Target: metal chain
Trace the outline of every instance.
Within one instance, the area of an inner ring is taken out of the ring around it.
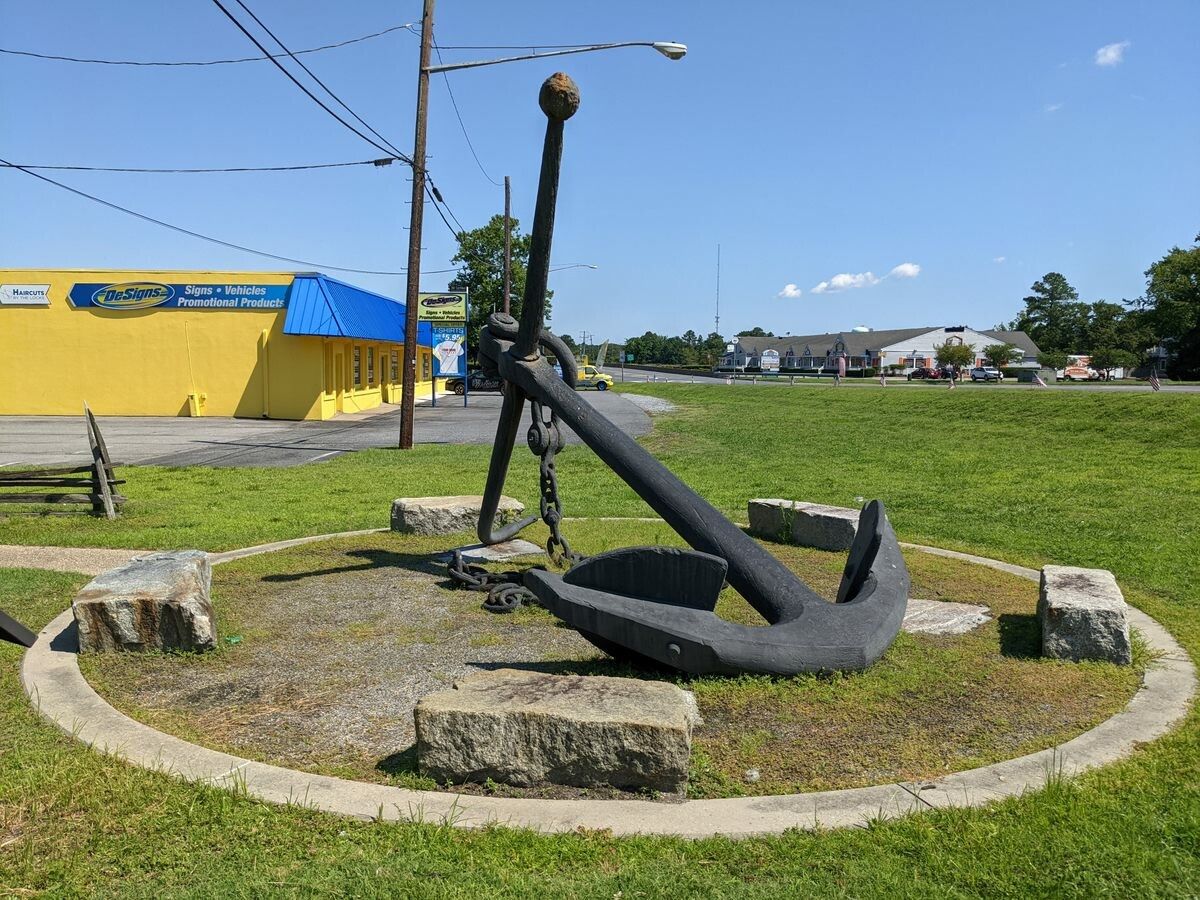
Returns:
[[[572,549],[562,532],[563,509],[558,490],[555,461],[556,455],[565,445],[555,412],[551,410],[549,420],[544,417],[543,405],[539,401],[531,400],[532,421],[527,434],[529,449],[540,458],[540,515],[551,532],[545,547],[549,557],[556,562],[574,564],[585,558]],[[519,571],[491,572],[481,566],[466,563],[457,549],[448,567],[449,577],[456,585],[472,591],[488,592],[482,607],[487,611],[497,613],[511,613],[522,605],[535,602],[535,595],[523,585],[523,574]]]

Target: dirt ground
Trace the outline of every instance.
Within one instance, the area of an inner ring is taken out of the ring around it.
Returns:
[[[84,657],[84,672],[103,695],[133,716],[198,743],[286,766],[348,777],[427,788],[437,786],[417,773],[412,711],[419,698],[478,670],[505,667],[664,678],[614,662],[541,609],[527,607],[507,616],[483,612],[480,594],[453,589],[430,553],[451,546],[441,540],[378,534],[241,560],[215,569],[213,591],[222,641],[219,651],[205,655],[129,654]],[[676,679],[695,693],[705,720],[694,741],[690,796],[768,794],[927,778],[1044,748],[1079,733],[1121,708],[1140,682],[1138,670],[1098,664],[1066,664],[1037,658],[1036,586],[1011,576],[952,560],[911,553],[913,596],[984,604],[993,610],[993,621],[964,636],[901,635],[882,661],[866,672],[825,676]],[[832,594],[844,555],[772,546],[782,559],[819,590]],[[463,789],[529,796],[609,796],[614,792],[548,787],[522,790],[487,784]],[[717,612],[750,623],[758,616],[728,589]]]

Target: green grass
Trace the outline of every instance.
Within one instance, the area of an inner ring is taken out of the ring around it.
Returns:
[[[982,809],[942,812],[835,833],[796,833],[741,842],[609,837],[591,833],[553,837],[506,830],[462,834],[444,827],[361,824],[295,809],[279,809],[126,767],[84,750],[37,718],[17,684],[18,649],[0,645],[0,882],[15,891],[87,894],[234,896],[341,894],[392,896],[924,896],[1185,897],[1200,894],[1200,713],[1126,761],[1076,780]],[[1133,602],[1170,628],[1195,660],[1200,654],[1200,398],[1177,394],[1087,392],[796,390],[640,385],[632,389],[667,397],[684,409],[659,419],[647,447],[716,505],[742,520],[749,496],[783,496],[847,505],[857,496],[884,498],[901,538],[976,551],[1031,565],[1056,562],[1111,568]],[[391,496],[480,491],[487,448],[425,447],[409,454],[379,450],[293,470],[125,470],[129,513],[116,523],[70,518],[0,520],[0,542],[216,549],[309,533],[383,525]],[[586,451],[570,447],[558,467],[568,513],[644,516],[646,508]],[[78,578],[0,571],[0,606],[39,627],[66,603]],[[518,452],[508,492],[530,503],[536,486],[531,456]]]

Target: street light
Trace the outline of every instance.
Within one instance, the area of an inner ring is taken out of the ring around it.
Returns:
[[[405,338],[405,361],[402,383],[402,402],[399,449],[412,449],[414,424],[417,339],[417,313],[424,200],[426,188],[426,144],[429,74],[517,61],[636,46],[649,47],[671,60],[678,60],[687,53],[686,45],[674,42],[645,42],[637,41],[599,44],[544,53],[434,66],[430,65],[435,0],[424,0],[412,169],[412,189],[407,272]]]
[[[671,60],[678,60],[687,54],[687,45],[675,42],[660,42],[630,41],[591,45],[582,47],[487,60],[445,64],[426,67],[427,73],[434,74],[468,68],[472,68],[516,61],[546,58],[565,55],[628,47],[646,46],[652,48]]]

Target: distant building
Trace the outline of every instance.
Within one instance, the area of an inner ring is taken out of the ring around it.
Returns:
[[[936,354],[934,347],[949,342],[973,346],[976,353],[975,365],[984,365],[983,348],[998,343],[1010,343],[1021,353],[1020,359],[1015,355],[1011,367],[1037,369],[1039,348],[1024,331],[977,330],[964,326],[927,327],[871,331],[851,330],[835,333],[770,337],[742,337],[737,339],[733,351],[726,353],[718,367],[726,369],[760,369],[763,353],[778,353],[780,371],[834,368],[840,355],[845,357],[848,370],[894,366],[906,371],[935,364]]]

